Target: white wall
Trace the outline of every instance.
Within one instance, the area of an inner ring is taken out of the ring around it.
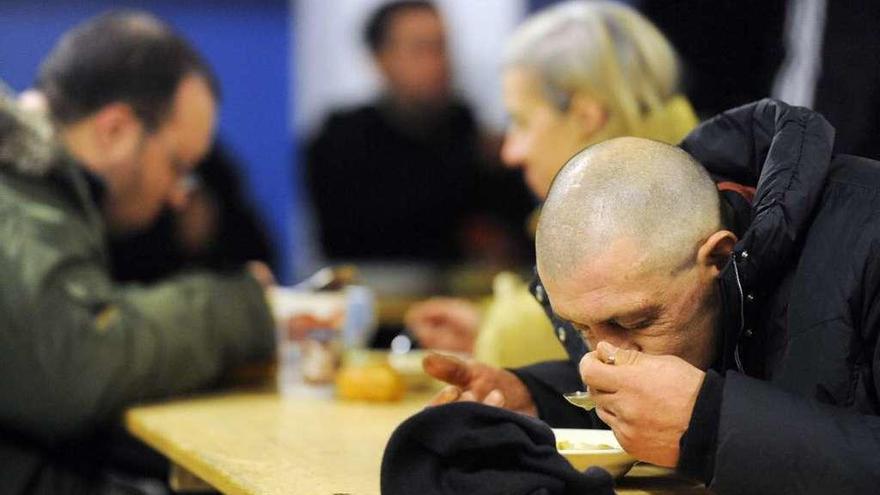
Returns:
[[[315,130],[329,110],[367,100],[378,91],[380,83],[362,41],[362,29],[367,16],[386,0],[291,0],[294,26],[294,71],[291,92],[294,97],[294,127],[300,137],[308,136]],[[455,70],[455,84],[462,96],[471,103],[481,123],[488,128],[501,131],[505,118],[500,98],[499,65],[505,39],[525,13],[526,0],[436,0],[447,22],[450,46]]]

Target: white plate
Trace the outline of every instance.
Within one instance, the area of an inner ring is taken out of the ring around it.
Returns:
[[[428,373],[424,371],[422,364],[424,357],[431,353],[452,356],[462,360],[468,360],[471,356],[461,353],[442,351],[417,349],[402,353],[387,353],[388,364],[401,375],[411,390],[423,390],[440,387],[446,384],[431,377]]]
[[[561,441],[573,444],[572,448],[558,450],[572,465],[576,470],[583,471],[592,466],[597,466],[606,470],[615,478],[624,476],[637,460],[621,448],[619,443],[610,430],[580,429],[553,429],[558,447]],[[588,448],[592,446],[598,446],[603,445],[611,448]]]
[[[424,371],[422,365],[422,361],[426,353],[419,350],[414,350],[404,353],[388,353],[387,357],[389,365],[402,376],[409,390],[422,390],[430,388],[433,384],[433,378]]]

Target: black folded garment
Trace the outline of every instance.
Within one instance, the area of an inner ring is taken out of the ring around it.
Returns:
[[[502,409],[471,402],[461,402],[428,408],[405,421],[395,430],[386,448],[381,469],[381,489],[383,495],[486,495],[493,494],[516,495],[598,495],[613,494],[613,480],[607,471],[594,467],[583,473],[577,471],[557,452],[554,434],[547,425],[536,419]]]

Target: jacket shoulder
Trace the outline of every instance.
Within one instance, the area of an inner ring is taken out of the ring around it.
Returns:
[[[831,182],[847,183],[871,189],[880,189],[880,161],[876,160],[852,155],[842,154],[837,154],[832,159],[829,180]]]
[[[368,128],[382,121],[382,119],[379,109],[373,105],[363,105],[357,107],[342,109],[338,109],[330,113],[325,120],[321,128],[320,134],[325,134],[337,132],[341,133],[350,132],[354,130]]]
[[[101,257],[104,249],[102,234],[96,231],[82,212],[78,210],[42,179],[12,176],[0,173],[0,252],[0,264],[10,264],[1,268],[7,275],[26,269],[31,276],[47,272],[62,260],[74,257]]]

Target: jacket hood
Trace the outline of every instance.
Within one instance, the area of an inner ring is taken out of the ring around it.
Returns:
[[[730,181],[757,189],[749,214],[751,222],[736,245],[730,261],[722,272],[719,280],[723,304],[729,317],[722,320],[719,362],[720,369],[737,368],[762,375],[763,359],[739,352],[741,344],[750,340],[762,320],[761,312],[768,298],[783,281],[784,276],[799,258],[800,251],[821,198],[830,169],[835,130],[821,115],[806,108],[794,107],[778,101],[767,99],[731,110],[709,120],[694,130],[680,146],[695,157],[718,182]]]
[[[21,174],[41,176],[46,174],[53,166],[61,151],[55,141],[53,128],[48,118],[40,112],[23,109],[19,104],[14,93],[0,81],[0,169],[12,167]]]
[[[730,181],[756,188],[751,214],[751,224],[734,249],[742,285],[756,288],[774,286],[791,262],[797,259],[797,252],[809,228],[812,216],[820,200],[830,169],[835,130],[818,112],[770,99],[766,99],[727,111],[703,123],[687,136],[680,146],[701,163],[717,181]]]

